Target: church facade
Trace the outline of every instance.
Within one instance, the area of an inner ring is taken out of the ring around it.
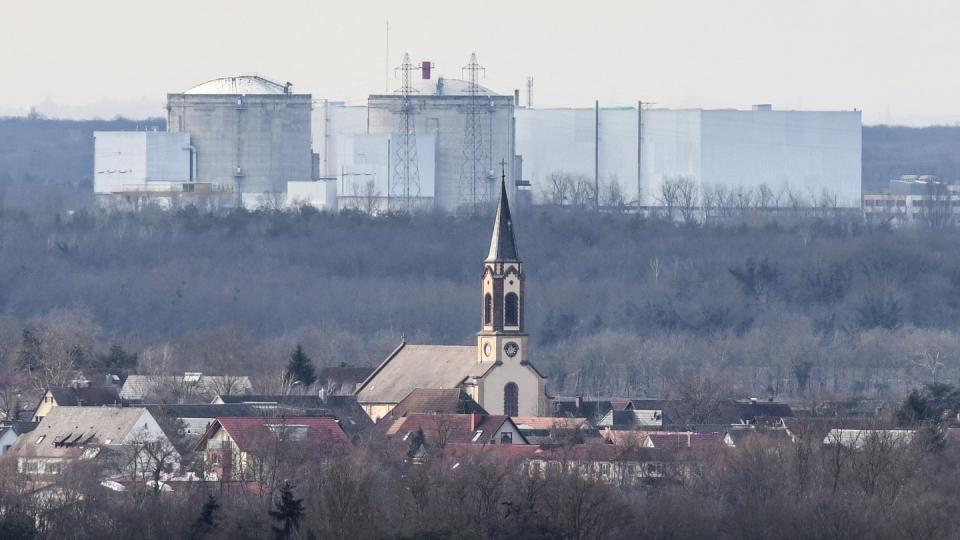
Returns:
[[[354,395],[372,420],[377,421],[417,388],[461,388],[490,414],[513,416],[542,416],[548,412],[548,398],[545,391],[545,378],[528,360],[528,335],[525,329],[525,276],[518,252],[504,179],[503,179],[489,251],[484,263],[481,285],[481,329],[478,333],[475,346],[416,345],[403,343],[388,356],[360,386]]]

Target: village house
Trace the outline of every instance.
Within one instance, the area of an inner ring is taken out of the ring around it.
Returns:
[[[518,416],[511,418],[519,430],[531,444],[546,445],[567,444],[572,442],[576,443],[601,442],[597,429],[584,418],[531,417]]]
[[[416,388],[406,397],[377,422],[378,430],[382,432],[394,424],[395,420],[415,413],[428,414],[488,414],[461,388],[441,389],[431,388]]]
[[[67,406],[78,407],[83,406],[88,407],[117,406],[121,405],[121,399],[116,387],[106,387],[88,386],[84,387],[50,388],[45,391],[36,408],[33,415],[33,421],[38,422],[47,416],[51,410],[57,407]]]
[[[120,390],[120,397],[126,401],[140,402],[148,398],[154,399],[159,398],[178,403],[195,403],[208,402],[219,395],[248,394],[253,393],[253,386],[248,376],[222,375],[206,375],[199,372],[187,372],[182,375],[129,375]]]
[[[278,467],[312,463],[350,452],[350,440],[335,418],[328,416],[324,417],[234,418],[226,417],[216,419],[196,444],[195,450],[203,453],[206,469],[222,482],[247,481],[263,484],[278,473]]]
[[[320,368],[316,372],[316,387],[322,388],[327,395],[353,395],[366,378],[373,372],[373,368],[369,367],[358,367],[346,365]]]
[[[394,440],[411,441],[411,437],[423,435],[422,444],[442,448],[451,443],[488,444],[529,444],[527,440],[509,417],[501,415],[463,414],[430,414],[412,413],[394,420],[386,429],[384,433],[387,437]]]
[[[322,390],[315,394],[263,395],[248,394],[218,395],[211,404],[224,404],[247,405],[259,411],[261,416],[271,417],[290,416],[334,416],[349,436],[356,436],[374,424],[353,395],[331,395]]]
[[[591,444],[540,450],[526,459],[527,473],[545,478],[563,473],[576,474],[585,479],[622,486],[628,486],[663,482],[684,483],[702,469],[704,454],[700,450],[688,449],[629,448],[612,445],[592,445]]]
[[[10,449],[19,438],[33,431],[39,422],[21,421],[14,421],[0,428],[0,457]]]
[[[356,393],[359,402],[374,421],[378,421],[416,388],[454,389],[461,388],[485,410],[492,414],[511,416],[542,416],[549,410],[544,377],[530,362],[526,329],[525,276],[517,248],[504,178],[501,189],[489,251],[484,263],[481,281],[481,326],[475,346],[423,345],[408,344],[404,341],[384,360],[360,386]]]
[[[15,459],[19,472],[36,477],[54,479],[63,473],[65,466],[81,462],[93,463],[106,476],[121,475],[133,478],[151,478],[156,470],[175,471],[179,466],[180,457],[155,419],[144,407],[56,407],[50,411],[33,431],[19,438],[4,456],[4,459]]]
[[[261,417],[266,415],[260,410],[248,405],[242,405],[180,404],[144,405],[155,418],[173,418],[182,422],[185,437],[194,441],[198,440],[207,430],[218,417]]]

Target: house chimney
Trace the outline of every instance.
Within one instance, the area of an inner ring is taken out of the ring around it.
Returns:
[[[755,405],[758,403],[758,399],[754,397],[750,398],[750,403],[754,405]]]
[[[475,431],[480,422],[481,415],[478,413],[472,413],[469,415],[470,419],[470,430],[471,432]]]
[[[318,390],[318,396],[321,401],[325,404],[326,400],[326,388],[325,386],[321,386]]]
[[[691,448],[691,438],[692,434],[691,432],[687,432],[687,448]]]

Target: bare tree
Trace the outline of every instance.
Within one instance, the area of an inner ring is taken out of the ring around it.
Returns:
[[[374,215],[379,211],[380,205],[381,193],[377,189],[375,181],[371,179],[359,187],[353,183],[353,195],[355,199],[355,208],[364,213],[370,215]]]
[[[679,203],[680,195],[680,187],[683,177],[668,177],[663,179],[660,185],[660,191],[656,201],[665,209],[667,220],[674,221],[674,210]]]
[[[584,175],[579,175],[575,177],[567,177],[570,184],[569,192],[571,205],[577,208],[584,209],[593,206],[596,199],[595,187],[593,182]]]
[[[569,175],[558,171],[555,171],[548,176],[548,186],[546,196],[547,201],[551,204],[562,208],[567,204],[570,197],[570,192],[572,188],[572,183]]]
[[[601,204],[606,207],[616,212],[621,212],[624,208],[625,204],[625,200],[620,183],[616,175],[611,175],[608,181],[600,188],[602,189]]]
[[[675,179],[676,185],[676,200],[682,220],[686,224],[695,223],[697,212],[699,208],[699,198],[698,187],[695,181],[689,177],[678,177]]]

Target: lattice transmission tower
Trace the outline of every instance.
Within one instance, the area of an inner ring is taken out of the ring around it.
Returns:
[[[414,211],[420,199],[420,180],[416,141],[415,118],[416,110],[410,96],[418,91],[412,87],[412,78],[413,72],[421,68],[411,63],[409,54],[404,54],[402,65],[395,69],[401,74],[402,85],[398,92],[402,97],[398,135],[395,152],[395,162],[389,192],[388,204],[391,211]]]
[[[460,177],[458,195],[458,207],[463,210],[475,213],[491,199],[491,188],[490,175],[483,165],[485,150],[483,131],[483,123],[484,111],[478,81],[480,73],[486,71],[478,62],[476,53],[472,53],[469,64],[461,69],[467,75],[468,89],[468,100],[466,108],[463,155],[464,159]]]

